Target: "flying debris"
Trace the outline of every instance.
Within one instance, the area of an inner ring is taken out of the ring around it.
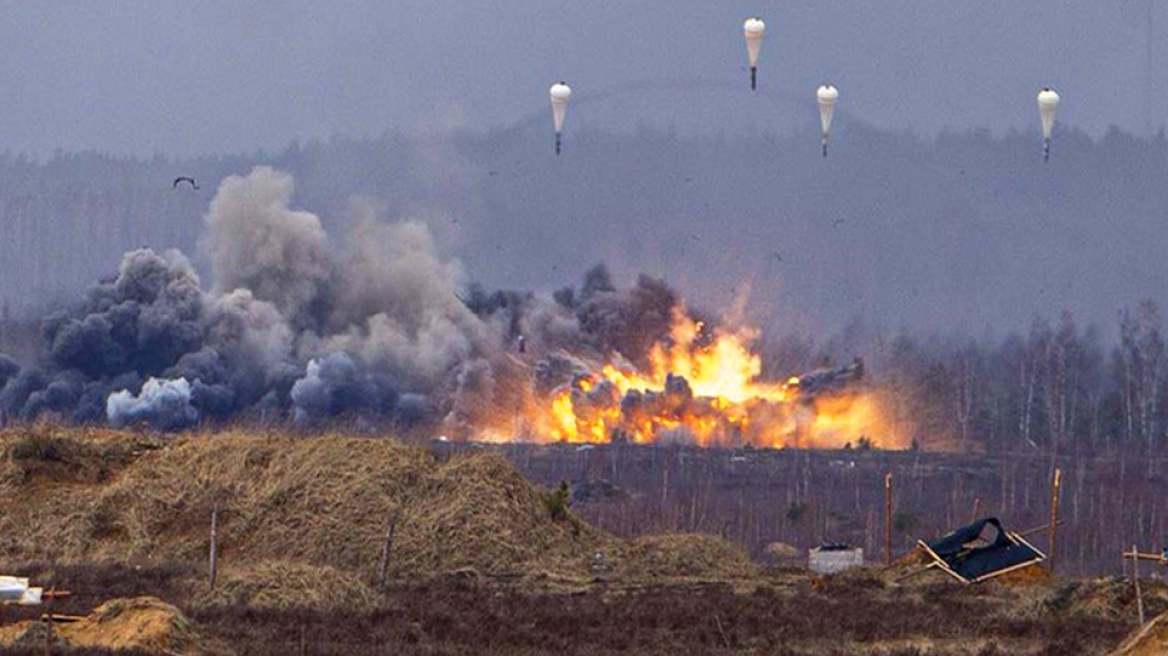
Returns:
[[[566,111],[572,92],[569,86],[565,82],[561,81],[551,85],[549,92],[553,115],[555,134],[555,151],[558,156],[561,151],[561,135]]]
[[[839,96],[839,91],[832,85],[828,84],[818,87],[816,95],[820,113],[822,133],[822,153],[825,158],[828,153],[828,141],[830,128],[832,121],[834,112],[834,108]]]
[[[757,64],[760,50],[765,30],[765,23],[759,18],[753,17],[747,19],[744,23],[743,29],[747,45],[749,62],[751,73],[751,86],[752,90],[756,90],[757,86]]]
[[[1049,87],[1045,87],[1037,94],[1037,101],[1039,108],[1044,140],[1044,161],[1049,161],[1049,157],[1052,131],[1060,98],[1058,93]]]
[[[175,178],[172,184],[172,188],[176,188],[180,183],[185,182],[189,183],[194,190],[198,190],[200,188],[194,179],[190,177],[181,176]]]
[[[784,386],[786,390],[801,400],[806,402],[819,396],[838,394],[854,388],[865,379],[865,368],[862,358],[856,357],[851,364],[835,369],[818,369],[790,379]]]

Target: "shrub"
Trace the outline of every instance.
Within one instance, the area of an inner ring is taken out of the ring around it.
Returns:
[[[557,489],[549,493],[544,496],[544,504],[550,516],[553,521],[558,521],[567,517],[567,513],[571,504],[569,487],[567,481],[562,481]]]

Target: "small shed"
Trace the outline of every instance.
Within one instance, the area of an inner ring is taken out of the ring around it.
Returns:
[[[854,548],[846,544],[825,544],[809,550],[808,566],[810,571],[822,574],[833,574],[850,568],[862,566],[864,562],[863,548]]]

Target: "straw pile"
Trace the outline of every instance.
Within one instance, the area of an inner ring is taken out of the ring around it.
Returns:
[[[365,581],[353,575],[325,566],[316,566],[284,562],[264,562],[250,567],[234,569],[221,577],[215,590],[207,593],[201,601],[202,606],[247,606],[252,608],[282,610],[309,609],[327,611],[341,610],[368,611],[377,605],[377,595]]]
[[[142,597],[130,599],[116,599],[103,604],[81,621],[53,625],[54,643],[60,646],[88,647],[115,650],[137,650],[145,652],[192,656],[207,653],[200,638],[180,610],[153,597]],[[46,629],[45,623],[29,621],[6,627],[0,633],[0,645],[44,645]]]
[[[1058,590],[1051,604],[1057,609],[1062,610],[1071,615],[1108,619],[1137,618],[1137,601],[1133,583],[1129,578],[1109,577],[1077,582],[1072,582]],[[1149,579],[1141,579],[1143,599],[1147,612],[1152,615],[1162,612],[1168,607],[1168,587],[1162,582]]]
[[[332,567],[371,579],[376,576],[388,526],[395,523],[389,563],[390,577],[418,576],[471,567],[486,575],[512,575],[535,569],[569,576],[587,576],[589,556],[598,550],[613,551],[618,541],[572,517],[556,522],[549,516],[541,493],[498,454],[471,454],[440,461],[427,452],[388,440],[338,437],[299,438],[230,433],[182,438],[154,451],[142,448],[129,436],[106,433],[74,437],[55,435],[55,453],[69,453],[64,461],[48,460],[50,466],[75,472],[106,471],[101,476],[69,475],[64,482],[24,475],[44,458],[20,456],[32,430],[0,433],[5,490],[0,503],[0,555],[14,561],[153,561],[206,562],[212,507],[219,506],[219,544],[223,562],[232,567],[279,560]]]
[[[702,534],[677,534],[673,535],[647,536],[630,540],[620,551],[617,573],[623,577],[632,579],[641,578],[651,579],[666,578],[713,578],[718,579],[743,578],[758,575],[759,568],[742,548],[714,536]]]
[[[8,490],[31,485],[73,483],[90,484],[104,482],[143,453],[161,446],[157,440],[132,433],[82,429],[65,429],[45,424],[30,430],[0,431],[0,489]]]
[[[1168,652],[1168,613],[1165,613],[1148,622],[1134,631],[1110,656],[1161,656]]]
[[[1054,577],[1043,565],[1036,563],[1000,575],[991,579],[996,583],[1010,587],[1021,587],[1048,586],[1054,581]]]
[[[672,535],[619,540],[570,514],[554,520],[545,502],[546,492],[536,488],[498,453],[461,454],[447,459],[388,439],[245,434],[241,432],[186,436],[165,442],[113,431],[68,431],[39,427],[0,433],[0,558],[13,562],[102,563],[185,563],[204,569],[208,559],[211,510],[218,507],[219,589],[210,594],[201,580],[190,582],[204,604],[279,608],[372,605],[386,538],[392,527],[387,573],[390,581],[405,582],[472,572],[476,580],[587,582],[600,575],[639,581],[742,578],[757,575],[759,570],[742,549],[709,535]]]

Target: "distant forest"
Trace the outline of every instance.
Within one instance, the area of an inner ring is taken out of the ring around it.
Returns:
[[[297,206],[319,214],[332,239],[342,239],[360,207],[371,207],[386,217],[424,220],[445,253],[462,261],[469,279],[488,287],[551,290],[576,281],[589,266],[604,261],[619,278],[643,273],[662,278],[697,306],[717,310],[748,285],[752,320],[762,325],[765,374],[777,377],[862,355],[876,383],[895,389],[897,421],[924,445],[941,440],[989,450],[1168,451],[1168,387],[1161,307],[1168,301],[1168,184],[1168,138],[1144,139],[1113,131],[1097,141],[1067,130],[1056,131],[1051,163],[1043,166],[1038,135],[973,132],[927,139],[841,121],[825,161],[810,116],[806,135],[692,139],[649,129],[619,134],[583,127],[567,132],[563,157],[555,158],[546,125],[524,124],[505,130],[426,141],[391,135],[371,140],[336,139],[292,144],[278,152],[181,159],[126,159],[95,153],[58,153],[42,161],[6,153],[0,160],[0,350],[26,360],[35,354],[35,323],[53,306],[79,297],[90,283],[113,274],[123,251],[143,246],[182,249],[202,268],[197,246],[203,216],[221,178],[266,163],[295,176]],[[202,189],[170,186],[179,175],[197,178]]]

